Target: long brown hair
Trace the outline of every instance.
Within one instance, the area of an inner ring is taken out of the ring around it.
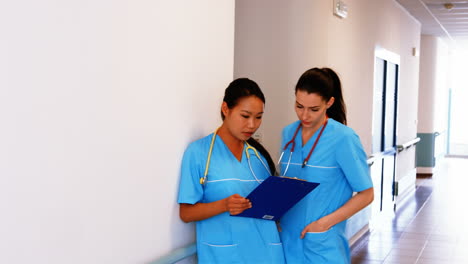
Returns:
[[[315,93],[321,96],[324,100],[328,102],[332,96],[335,98],[333,105],[327,109],[327,115],[337,121],[343,124],[347,125],[346,110],[346,106],[343,98],[341,84],[339,77],[331,68],[312,68],[303,73],[296,84],[295,91],[304,91],[310,94]]]

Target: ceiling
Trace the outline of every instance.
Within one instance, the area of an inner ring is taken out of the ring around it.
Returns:
[[[421,23],[421,33],[427,35],[432,35],[448,39],[459,48],[468,50],[468,1],[454,0],[453,1],[447,0],[396,0]]]

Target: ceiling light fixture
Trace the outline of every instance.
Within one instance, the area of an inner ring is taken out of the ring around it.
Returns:
[[[444,5],[445,9],[450,10],[454,7],[454,4],[450,3],[445,3]]]

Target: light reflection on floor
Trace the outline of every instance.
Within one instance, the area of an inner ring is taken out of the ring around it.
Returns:
[[[408,197],[404,204],[393,216],[389,216],[369,233],[352,246],[352,264],[392,263],[407,264],[422,263],[427,264],[444,263],[457,264],[468,263],[468,159],[454,158],[446,158],[439,167],[432,178],[418,179],[416,191]]]

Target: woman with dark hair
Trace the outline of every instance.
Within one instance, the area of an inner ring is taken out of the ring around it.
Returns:
[[[184,153],[179,191],[180,217],[185,222],[196,221],[198,263],[284,263],[283,249],[275,222],[259,219],[235,216],[252,206],[249,200],[244,198],[266,178],[275,174],[275,166],[268,153],[252,136],[261,124],[265,101],[264,95],[256,83],[246,78],[235,79],[226,89],[221,107],[222,125],[213,133],[190,144]]]
[[[287,154],[280,161],[281,175],[299,178],[308,181],[320,183],[320,185],[292,208],[281,218],[281,235],[287,263],[350,263],[349,245],[345,234],[346,220],[372,202],[373,198],[373,189],[367,162],[367,158],[359,138],[353,130],[346,126],[346,109],[342,93],[340,80],[335,72],[328,68],[313,68],[305,72],[300,78],[295,88],[295,110],[299,120],[285,127],[282,134],[282,145]],[[294,151],[291,145],[295,145]]]

